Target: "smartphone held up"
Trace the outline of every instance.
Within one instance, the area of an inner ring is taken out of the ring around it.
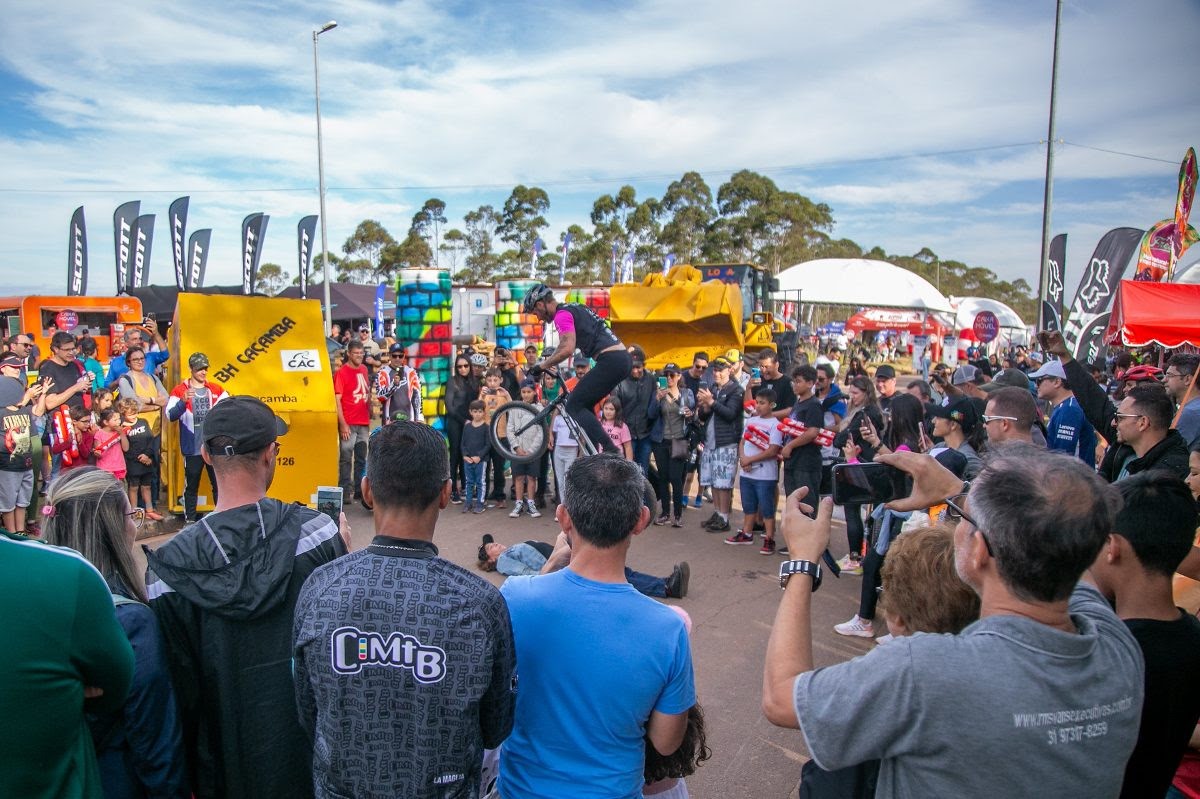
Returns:
[[[905,474],[899,470],[885,464],[871,462],[835,464],[832,468],[832,494],[834,503],[838,505],[849,505],[881,504],[905,495]]]

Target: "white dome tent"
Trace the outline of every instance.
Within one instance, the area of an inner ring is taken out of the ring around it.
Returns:
[[[817,259],[792,266],[778,273],[779,289],[781,293],[800,291],[800,298],[804,304],[820,304],[922,309],[929,311],[953,312],[950,301],[931,284],[913,272],[886,262],[867,259]]]
[[[964,353],[967,346],[974,341],[973,327],[976,316],[982,311],[990,311],[998,317],[1000,331],[989,351],[1012,344],[1021,345],[1028,345],[1030,337],[1028,328],[1019,315],[1008,305],[993,299],[978,297],[952,297],[950,301],[955,310],[955,331],[960,334],[959,347]]]

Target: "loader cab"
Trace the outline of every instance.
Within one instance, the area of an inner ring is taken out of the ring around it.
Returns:
[[[778,281],[763,270],[750,264],[704,264],[696,266],[705,281],[717,280],[739,286],[743,307],[742,312],[743,320],[749,321],[755,313],[762,313],[771,310],[771,292],[778,287]]]

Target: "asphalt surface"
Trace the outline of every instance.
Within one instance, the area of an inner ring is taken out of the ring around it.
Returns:
[[[733,546],[722,543],[727,534],[708,533],[699,526],[713,511],[708,503],[701,509],[685,509],[685,528],[651,526],[634,540],[627,563],[635,570],[666,577],[677,562],[686,560],[692,569],[689,590],[684,600],[659,600],[682,606],[693,620],[692,646],[698,699],[704,709],[711,756],[687,782],[691,795],[700,799],[795,797],[800,768],[809,757],[800,731],[776,728],[764,719],[760,709],[762,673],[766,644],[780,597],[777,574],[782,557],[759,555],[758,546]],[[559,529],[548,508],[540,519],[509,519],[509,509],[491,509],[482,514],[461,514],[461,506],[451,505],[442,513],[434,540],[442,556],[499,585],[504,577],[476,571],[474,562],[482,534],[491,533],[500,543],[512,544],[531,539],[553,542]],[[830,665],[864,653],[874,645],[870,639],[842,637],[832,631],[833,625],[851,618],[857,610],[861,581],[857,576],[835,579],[827,575],[814,601],[814,656],[818,666]],[[370,514],[355,503],[346,505],[355,551],[367,545],[375,533]],[[843,523],[835,520],[830,549],[838,558],[847,550]],[[161,534],[140,541],[155,548],[169,537]],[[740,522],[740,512],[734,510],[733,522]]]

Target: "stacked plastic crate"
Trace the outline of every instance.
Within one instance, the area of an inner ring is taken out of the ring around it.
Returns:
[[[507,348],[515,353],[519,361],[524,360],[523,349],[528,343],[540,346],[545,328],[535,315],[523,313],[523,303],[526,293],[537,282],[527,279],[500,281],[497,284],[496,342],[498,346]]]
[[[610,312],[609,290],[605,287],[580,287],[572,288],[567,292],[566,301],[590,307],[601,319],[608,319]]]
[[[408,346],[409,364],[420,372],[424,402],[422,408],[426,423],[439,430],[444,430],[444,407],[445,387],[450,377],[453,350],[451,315],[451,287],[449,271],[428,269],[407,269],[401,271],[397,279],[396,340]]]

